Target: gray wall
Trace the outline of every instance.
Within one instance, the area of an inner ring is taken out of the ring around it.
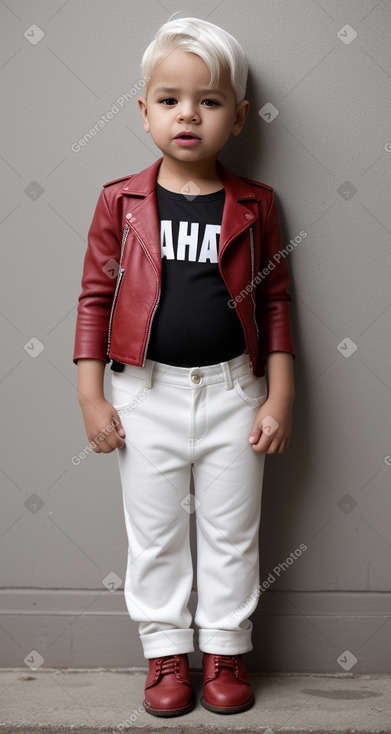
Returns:
[[[294,240],[286,259],[292,275],[293,322],[297,354],[295,365],[297,393],[292,444],[283,456],[267,457],[260,542],[262,578],[271,582],[254,615],[254,650],[246,657],[253,671],[390,672],[391,488],[391,413],[390,328],[391,220],[389,173],[391,164],[390,63],[391,2],[336,0],[197,1],[181,0],[181,15],[198,15],[232,31],[247,51],[251,68],[248,93],[253,109],[241,137],[231,140],[220,159],[234,171],[273,185],[278,197],[284,247]],[[116,455],[96,455],[74,462],[87,443],[77,400],[77,371],[72,361],[75,318],[87,232],[102,182],[143,169],[161,155],[143,131],[136,101],[142,52],[158,27],[179,9],[174,0],[83,0],[7,0],[1,3],[0,94],[3,112],[0,169],[4,184],[0,204],[2,273],[1,304],[2,356],[0,385],[4,423],[1,460],[2,508],[0,524],[1,586],[1,665],[60,666],[144,666],[136,625],[126,615],[121,582],[125,574],[126,540]],[[118,109],[86,146],[77,143],[115,105]],[[271,103],[279,113],[267,122],[258,111]],[[198,668],[201,657],[197,649],[190,662]],[[302,543],[308,548],[299,558],[294,553]]]

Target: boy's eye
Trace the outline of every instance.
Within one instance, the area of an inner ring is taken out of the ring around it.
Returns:
[[[160,99],[160,103],[166,106],[172,106],[178,102],[175,98],[165,98],[161,100]],[[205,106],[210,107],[217,106],[220,104],[216,101],[211,99],[206,99],[201,103]]]

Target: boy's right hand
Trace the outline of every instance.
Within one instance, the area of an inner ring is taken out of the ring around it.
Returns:
[[[93,401],[89,400],[84,400],[81,404],[81,408],[87,436],[91,446],[96,453],[108,453],[113,451],[117,448],[123,448],[125,445],[125,431],[123,427],[118,413],[112,404],[103,397]]]

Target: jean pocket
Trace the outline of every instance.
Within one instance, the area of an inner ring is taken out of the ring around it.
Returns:
[[[144,381],[142,377],[138,378],[138,377],[121,372],[117,372],[113,371],[111,375],[112,404],[117,411],[124,409],[135,401],[138,401],[143,388]]]
[[[234,389],[243,401],[253,408],[259,408],[267,400],[267,395],[266,376],[259,377],[255,377],[251,372],[247,374],[242,375],[235,379],[234,384]]]

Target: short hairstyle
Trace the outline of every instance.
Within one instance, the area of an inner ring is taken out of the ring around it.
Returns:
[[[248,63],[242,48],[235,38],[217,25],[197,18],[188,17],[171,20],[161,26],[157,32],[154,39],[145,50],[141,64],[142,74],[150,77],[157,62],[168,52],[174,49],[178,49],[196,54],[202,58],[211,72],[210,87],[218,84],[221,72],[225,69],[229,74],[230,80],[236,96],[236,104],[244,99],[248,72]]]

